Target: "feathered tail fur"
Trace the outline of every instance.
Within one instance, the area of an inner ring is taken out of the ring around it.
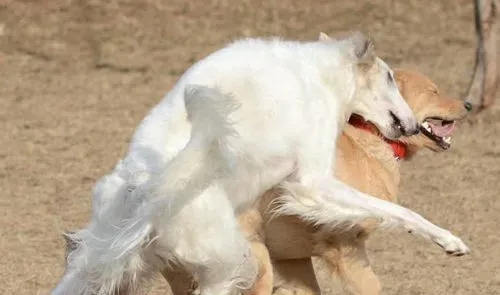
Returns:
[[[90,222],[84,229],[71,233],[67,233],[67,238],[75,243],[76,249],[68,253],[66,273],[51,294],[68,295],[114,294],[124,286],[130,291],[138,288],[141,279],[146,278],[155,266],[148,259],[148,247],[153,247],[156,233],[155,223],[161,220],[162,226],[200,192],[221,172],[220,161],[216,159],[219,146],[218,138],[234,133],[227,119],[237,106],[230,96],[223,94],[216,89],[194,85],[186,87],[185,96],[185,104],[188,117],[192,125],[192,132],[189,144],[157,175],[150,175],[147,181],[136,187],[124,185],[125,180],[119,179],[113,187],[106,191],[115,196],[101,196],[112,200],[100,214],[94,213]],[[121,178],[118,174],[110,176]],[[167,230],[161,232],[168,234]]]

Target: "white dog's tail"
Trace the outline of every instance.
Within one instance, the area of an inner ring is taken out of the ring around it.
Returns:
[[[167,216],[173,216],[187,203],[200,193],[218,177],[220,173],[224,173],[224,167],[220,167],[224,161],[220,149],[225,147],[225,139],[236,134],[229,119],[232,112],[236,110],[239,106],[231,96],[221,93],[218,89],[195,85],[189,85],[186,90],[185,97],[185,105],[188,119],[191,123],[191,136],[190,140],[184,149],[171,161],[158,179],[154,194],[159,204],[166,204],[167,208],[162,205],[154,207],[162,209],[156,211],[164,214],[168,210]]]
[[[95,214],[86,228],[68,235],[71,240],[78,244],[77,249],[69,254],[66,272],[52,294],[113,294],[126,283],[128,290],[137,287],[137,283],[151,271],[149,263],[144,263],[147,258],[145,248],[150,247],[156,233],[155,223],[162,222],[161,227],[168,227],[168,219],[176,214],[186,204],[211,183],[221,169],[220,162],[219,142],[225,137],[234,133],[228,120],[229,115],[237,106],[230,96],[223,94],[215,89],[199,86],[189,86],[185,93],[185,104],[189,120],[192,124],[192,134],[188,144],[167,166],[160,175],[151,175],[147,182],[131,190],[126,185],[120,186],[113,201],[109,204],[105,211]]]
[[[143,249],[152,238],[153,230],[152,224],[147,220],[137,218],[137,216],[144,216],[147,209],[143,201],[145,194],[144,187],[137,187],[131,190],[127,185],[120,185],[118,183],[105,192],[114,194],[114,196],[105,196],[113,199],[104,202],[98,212],[94,212],[91,220],[86,227],[75,232],[66,234],[66,240],[72,244],[68,249],[65,274],[53,291],[52,295],[70,295],[116,294],[120,288],[126,288],[132,291],[137,287],[139,280],[145,277],[151,270],[144,262]],[[103,193],[98,190],[94,193]]]

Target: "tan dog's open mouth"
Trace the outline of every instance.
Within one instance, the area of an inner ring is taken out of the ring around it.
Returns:
[[[431,117],[424,120],[420,127],[420,131],[427,137],[435,142],[442,148],[445,150],[451,147],[451,135],[455,128],[455,120],[449,120],[441,118],[435,117]]]

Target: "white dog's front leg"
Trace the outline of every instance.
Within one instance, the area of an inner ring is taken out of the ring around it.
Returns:
[[[397,204],[382,200],[361,192],[338,180],[331,175],[335,157],[335,136],[324,136],[328,134],[337,135],[337,126],[333,124],[316,124],[313,132],[309,137],[309,141],[303,142],[297,153],[297,165],[296,182],[288,183],[283,183],[284,187],[290,191],[290,195],[282,195],[281,200],[281,206],[276,210],[278,214],[296,214],[307,220],[317,224],[328,224],[336,226],[348,224],[354,224],[361,219],[376,218],[381,220],[383,224],[400,226],[410,232],[421,236],[438,244],[448,253],[454,255],[462,255],[469,252],[468,247],[458,238],[449,232],[433,224],[418,214]]]
[[[468,247],[457,237],[450,233],[450,232],[435,225],[418,214],[411,210],[390,202],[370,196],[359,191],[336,179],[332,178],[322,182],[320,189],[321,197],[326,203],[344,206],[353,210],[353,215],[356,215],[356,211],[361,210],[365,211],[365,213],[360,212],[361,216],[368,218],[373,217],[378,218],[385,222],[390,226],[391,224],[404,227],[407,231],[421,236],[436,243],[440,246],[449,254],[460,256],[469,252]]]

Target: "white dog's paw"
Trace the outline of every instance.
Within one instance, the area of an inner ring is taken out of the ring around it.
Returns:
[[[434,241],[441,247],[444,249],[447,254],[454,256],[461,256],[469,253],[470,251],[469,249],[461,239],[455,236],[449,232],[447,232],[442,235],[438,237],[436,237]]]

